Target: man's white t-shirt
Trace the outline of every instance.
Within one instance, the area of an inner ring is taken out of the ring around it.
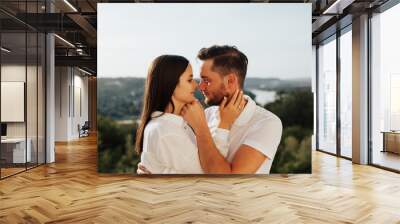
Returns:
[[[245,95],[244,97],[247,99],[247,104],[239,116],[233,124],[230,130],[225,132],[226,137],[229,145],[227,159],[231,163],[237,151],[241,145],[247,145],[257,150],[268,157],[260,167],[256,173],[259,174],[269,174],[273,160],[280,142],[282,133],[282,124],[280,119],[276,115],[265,109],[259,106],[249,97]],[[219,106],[213,106],[206,109],[205,112],[208,124],[212,135],[217,133],[221,133],[221,129],[217,128],[220,122]]]

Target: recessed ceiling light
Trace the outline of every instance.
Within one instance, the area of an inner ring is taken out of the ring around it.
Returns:
[[[74,45],[70,42],[60,36],[56,34],[53,35],[68,45],[74,48],[75,48],[75,45]]]
[[[325,10],[324,11],[322,14],[342,14],[344,9],[353,3],[356,0],[337,0]]]
[[[93,75],[87,71],[82,69],[78,67],[78,71],[79,70],[84,73],[90,76]]]
[[[7,53],[10,53],[12,51],[4,47],[1,47],[1,51],[3,51]]]
[[[78,10],[69,2],[67,1],[69,0],[64,0],[64,1],[73,11],[78,12]]]

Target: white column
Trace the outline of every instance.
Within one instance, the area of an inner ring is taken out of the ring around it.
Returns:
[[[55,54],[54,50],[55,46],[54,39],[54,35],[50,33],[46,37],[46,56],[47,66],[46,83],[47,87],[46,96],[46,104],[47,102],[46,111],[46,142],[47,146],[46,151],[46,163],[51,163],[55,161],[55,147],[54,143],[55,129]]]
[[[50,163],[55,162],[55,146],[54,142],[55,130],[55,42],[53,33],[46,34],[46,163]],[[54,6],[50,1],[46,1],[46,12],[54,12]]]
[[[368,160],[368,38],[368,15],[361,15],[361,16],[353,20],[352,29],[352,64],[353,62],[352,71],[353,75],[352,80],[352,92],[353,96],[352,105],[352,159],[354,163],[361,164],[367,164]]]

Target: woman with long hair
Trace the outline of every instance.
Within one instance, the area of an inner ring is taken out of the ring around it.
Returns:
[[[197,83],[193,78],[192,68],[188,60],[182,56],[172,55],[163,55],[156,58],[152,63],[149,69],[146,82],[142,113],[139,127],[137,131],[135,148],[137,153],[141,155],[141,163],[151,174],[168,174],[181,173],[192,174],[203,173],[200,163],[196,141],[196,137],[192,129],[184,120],[181,115],[182,108],[196,100],[194,94],[197,87]],[[215,135],[214,141],[223,156],[226,157],[228,150],[228,142]]]

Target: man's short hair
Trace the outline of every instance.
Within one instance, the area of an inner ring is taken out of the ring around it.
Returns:
[[[199,52],[197,56],[200,60],[204,60],[213,59],[212,70],[220,74],[225,75],[232,73],[236,74],[239,80],[239,83],[242,89],[243,87],[245,78],[247,70],[248,60],[245,54],[240,51],[234,46],[223,45],[223,46],[214,45],[208,48],[202,48]]]

